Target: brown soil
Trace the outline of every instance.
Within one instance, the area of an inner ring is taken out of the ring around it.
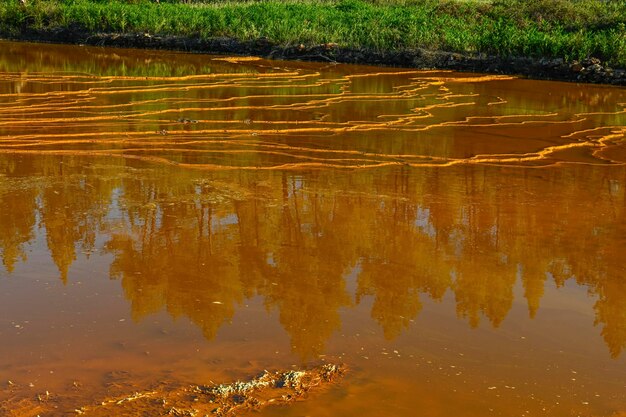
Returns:
[[[531,78],[620,85],[626,85],[626,70],[608,68],[599,59],[593,58],[582,61],[566,62],[562,59],[519,57],[501,57],[482,54],[471,55],[440,51],[432,51],[421,49],[381,52],[364,49],[341,48],[335,44],[311,45],[277,45],[265,39],[249,41],[241,41],[231,38],[218,38],[202,39],[194,37],[160,36],[141,34],[91,33],[78,28],[49,31],[40,31],[26,30],[18,35],[12,35],[0,33],[0,37],[16,40],[92,45],[97,46],[175,50],[198,53],[252,55],[273,59],[287,59],[395,66],[425,69],[447,69],[463,71],[510,74],[526,76]]]
[[[32,398],[18,398],[20,392],[16,392],[14,397],[0,402],[0,415],[10,417],[33,417],[40,414],[49,415],[77,415],[95,417],[105,416],[132,417],[141,415],[152,416],[205,416],[228,417],[274,405],[286,404],[306,398],[310,394],[320,390],[338,380],[345,372],[345,366],[326,364],[307,370],[264,372],[246,382],[238,381],[228,384],[192,385],[181,385],[177,386],[163,382],[143,391],[135,391],[120,395],[107,397],[83,406],[76,406],[78,399],[70,393],[66,396],[47,393],[39,394]],[[88,400],[82,399],[83,403]]]

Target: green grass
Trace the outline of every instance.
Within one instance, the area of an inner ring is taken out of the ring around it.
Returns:
[[[485,53],[503,56],[558,57],[568,60],[597,57],[615,66],[626,66],[626,2],[622,0],[501,0],[486,1],[420,0],[303,0],[219,1],[185,4],[165,0],[159,4],[142,0],[123,1],[73,0],[27,0],[27,6],[21,6],[18,0],[0,0],[0,32],[18,34],[25,29],[51,30],[59,28],[76,27],[95,32],[148,33],[156,35],[171,35],[208,37],[230,37],[242,40],[264,38],[281,45],[334,43],[347,48],[366,48],[378,51],[402,50],[420,47],[435,50],[466,53]]]

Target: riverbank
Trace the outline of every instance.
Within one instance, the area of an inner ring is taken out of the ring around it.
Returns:
[[[295,59],[516,74],[539,78],[626,85],[626,4],[622,2],[594,0],[540,0],[532,3],[519,0],[474,1],[390,0],[373,3],[356,0],[322,1],[318,0],[246,2],[222,2],[207,4],[184,4],[176,3],[73,1],[32,1],[22,5],[16,0],[0,0],[0,36],[8,39],[110,46],[180,50],[192,52],[260,55],[272,58]]]

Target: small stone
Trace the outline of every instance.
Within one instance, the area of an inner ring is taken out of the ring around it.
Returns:
[[[592,65],[601,64],[601,60],[597,58],[591,57],[593,58],[589,58],[583,61],[583,65],[588,66]]]
[[[577,73],[582,71],[583,69],[583,67],[579,62],[575,61],[570,65],[570,70]]]
[[[603,69],[601,65],[597,64],[593,64],[586,69],[589,70],[587,71],[595,73],[603,71],[601,70]]]
[[[564,62],[564,59],[560,58],[559,58],[552,60],[552,64],[554,67],[558,67],[563,66]]]

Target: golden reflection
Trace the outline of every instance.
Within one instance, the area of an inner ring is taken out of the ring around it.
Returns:
[[[281,324],[291,336],[293,349],[306,358],[323,352],[325,341],[340,328],[339,310],[352,305],[346,286],[347,276],[357,275],[356,302],[373,296],[372,316],[390,339],[398,336],[420,312],[420,294],[439,301],[449,289],[455,296],[458,314],[476,327],[483,316],[495,327],[505,319],[513,303],[513,287],[520,280],[531,318],[537,313],[547,277],[576,280],[597,296],[597,321],[613,356],[617,356],[625,346],[620,264],[614,257],[623,248],[624,190],[624,169],[608,170],[585,167],[532,172],[469,168],[451,171],[392,169],[370,175],[350,174],[345,177],[331,173],[242,175],[236,186],[204,176],[200,187],[179,186],[187,181],[169,179],[165,197],[158,180],[127,180],[127,197],[126,207],[137,207],[128,216],[136,233],[126,235],[123,246],[117,234],[107,247],[116,257],[111,274],[120,277],[137,317],[164,307],[173,314],[186,314],[211,338],[219,326],[230,318],[236,305],[254,294],[262,295],[268,308],[278,310]],[[164,203],[144,204],[159,195]],[[582,198],[578,190],[581,185],[590,191]]]
[[[34,230],[36,223],[37,201],[36,203],[37,191],[34,187],[24,187],[23,180],[10,178],[14,175],[17,176],[20,170],[25,171],[21,160],[16,159],[2,161],[0,170],[5,175],[0,175],[0,210],[3,214],[0,218],[0,252],[3,265],[8,272],[12,272],[18,260],[26,261],[27,257],[25,247],[35,236]]]
[[[626,346],[625,289],[620,257],[625,245],[626,174],[623,168],[576,166],[537,170],[471,166],[445,169],[405,167],[347,173],[320,171],[301,174],[274,171],[208,175],[175,168],[138,168],[116,165],[117,158],[83,161],[77,158],[32,157],[21,162],[22,177],[7,172],[3,179],[2,208],[22,216],[4,216],[0,236],[5,267],[9,272],[27,254],[22,248],[44,232],[50,253],[64,281],[78,251],[89,254],[98,235],[107,238],[106,251],[113,255],[110,277],[120,280],[136,321],[163,309],[175,317],[186,316],[201,329],[207,339],[212,339],[250,297],[261,296],[268,310],[278,312],[280,322],[291,338],[292,349],[305,359],[324,353],[326,340],[341,328],[340,311],[371,298],[371,316],[390,340],[400,335],[419,314],[423,297],[440,301],[449,290],[454,296],[458,316],[476,328],[483,319],[498,327],[512,307],[516,282],[522,285],[531,319],[539,311],[545,285],[552,280],[559,287],[569,279],[587,287],[595,302],[596,321],[613,357],[617,357]],[[351,276],[357,279],[353,294],[347,287]],[[12,158],[3,155],[2,167],[8,167]]]

